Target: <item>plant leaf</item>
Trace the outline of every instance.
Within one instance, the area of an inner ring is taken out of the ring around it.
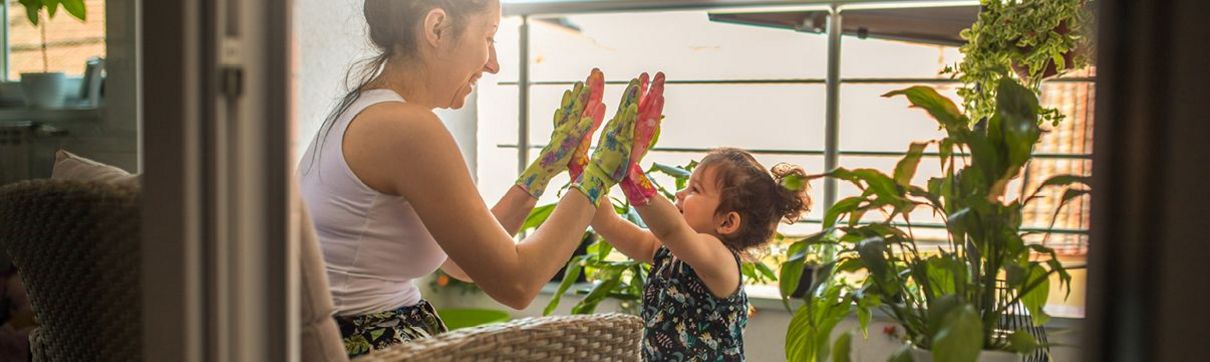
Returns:
[[[578,256],[571,259],[567,265],[563,278],[557,290],[546,307],[543,312],[544,316],[549,315],[554,312],[561,300],[561,298],[571,286],[578,279],[582,272],[583,267],[582,263],[587,256]]]
[[[1039,185],[1035,191],[1022,203],[1028,203],[1039,196],[1040,192],[1047,187],[1060,186],[1069,186],[1075,184],[1081,184],[1087,187],[1089,187],[1091,183],[1091,177],[1074,175],[1057,175],[1049,178]]]
[[[972,306],[966,303],[960,303],[959,305],[951,309],[943,316],[940,329],[934,333],[932,348],[934,361],[941,362],[961,362],[976,361],[982,349],[982,341],[983,337],[982,324],[978,314]]]
[[[975,131],[971,133],[968,139],[968,145],[970,149],[972,164],[959,173],[964,181],[969,180],[973,170],[977,170],[982,174],[983,178],[979,182],[973,185],[983,190],[990,188],[988,183],[999,179],[1004,173],[1004,166],[1001,161],[1002,157],[1001,153],[989,139],[986,133],[987,125],[987,120],[977,122]]]
[[[1049,275],[1046,270],[1036,263],[1032,263],[1029,274],[1026,280],[1027,285],[1031,285],[1041,280],[1041,283],[1029,290],[1021,290],[1024,294],[1019,302],[1030,312],[1034,326],[1039,326],[1043,325],[1049,320],[1049,316],[1043,311],[1043,307],[1046,303],[1049,295]]]
[[[897,205],[902,199],[902,193],[897,187],[895,180],[878,170],[866,168],[850,170],[840,168],[835,171],[836,177],[851,181],[860,180],[865,182],[868,186],[878,197],[881,204]]]
[[[851,351],[852,333],[842,333],[837,339],[834,344],[831,352],[832,360],[834,362],[847,362],[851,361]]]
[[[803,273],[810,272],[811,278],[809,281],[809,285],[804,291],[801,287],[801,282],[799,290],[794,291],[796,295],[812,295],[820,288],[826,286],[829,281],[830,283],[836,264],[835,260],[819,265],[808,266]]]
[[[47,20],[53,19],[57,12],[57,9],[60,4],[60,0],[41,0],[45,9],[47,10]],[[64,4],[65,8],[68,4]]]
[[[592,314],[601,301],[610,296],[621,283],[621,273],[622,269],[606,269],[604,276],[598,275],[599,281],[591,290],[587,296],[571,309],[572,314]]]
[[[928,282],[936,296],[952,294],[956,292],[956,286],[965,279],[965,265],[953,258],[953,254],[946,254],[943,256],[930,258],[926,261]]]
[[[602,261],[606,260],[608,256],[613,250],[613,246],[607,242],[600,239],[598,239],[586,249],[589,254],[595,254],[597,259]]]
[[[810,335],[811,326],[810,322],[811,314],[809,308],[804,305],[795,311],[791,320],[786,334],[784,350],[788,361],[809,361],[808,352],[808,345],[810,345]]]
[[[1056,252],[1051,248],[1036,244],[1030,244],[1029,247],[1038,253],[1050,256],[1047,262],[1051,272],[1056,272],[1060,277],[1061,286],[1066,290],[1067,294],[1065,298],[1070,296],[1071,291],[1070,284],[1072,278],[1071,276],[1058,258]]]
[[[914,86],[908,88],[889,92],[882,95],[882,97],[890,97],[898,95],[902,95],[906,96],[913,107],[921,108],[927,111],[932,117],[938,121],[942,128],[949,129],[964,127],[968,122],[965,117],[961,113],[956,105],[950,99],[939,94],[936,90],[931,87],[923,86]]]
[[[797,289],[804,270],[804,259],[800,256],[790,258],[783,263],[780,268],[779,281],[779,290],[784,298],[790,298]]]
[[[526,230],[538,227],[547,220],[555,208],[556,204],[550,204],[548,205],[538,206],[531,210],[531,211],[523,223],[520,230]]]
[[[625,213],[621,215],[625,219],[635,225],[645,229],[648,228],[641,216],[633,206],[634,205],[629,205],[626,209]]]
[[[82,21],[86,21],[86,8],[83,0],[61,0],[63,7],[72,15],[78,19]]]
[[[1018,329],[1008,337],[1009,346],[1011,350],[1019,354],[1028,354],[1033,352],[1041,346],[1034,337],[1026,331],[1022,329]]]
[[[1039,187],[1058,186],[1065,186],[1077,183],[1087,186],[1091,186],[1091,177],[1075,175],[1056,175],[1044,181]]]
[[[653,163],[653,169],[660,172],[664,173],[675,178],[683,178],[687,179],[691,176],[691,172],[681,167],[677,166],[671,166],[659,163]]]
[[[775,272],[768,266],[765,263],[758,261],[751,263],[755,265],[757,271],[766,278],[770,281],[777,281],[778,279]]]
[[[925,329],[929,335],[930,338],[943,328],[944,318],[953,310],[963,305],[958,295],[953,294],[942,296],[931,301],[927,306],[924,324]],[[920,345],[921,348],[932,348],[927,345]]]
[[[997,114],[1007,150],[1007,165],[1010,175],[1017,174],[1013,170],[1022,166],[1030,159],[1033,148],[1040,136],[1040,130],[1038,126],[1038,111],[1039,107],[1037,96],[1030,90],[1008,77],[1000,79],[996,98],[997,104]]]
[[[787,176],[780,180],[780,185],[785,188],[791,191],[797,191],[801,190],[805,187],[807,178],[804,176],[797,174],[792,174]]]
[[[946,164],[950,159],[953,155],[953,148],[957,142],[953,138],[947,137],[939,141],[938,145],[939,159],[941,170],[945,170]]]
[[[825,229],[833,227],[841,214],[849,213],[855,210],[861,202],[865,200],[863,197],[857,196],[853,196],[841,200],[832,205],[825,213],[822,226]]]
[[[1029,269],[1015,263],[1009,263],[1004,266],[1004,268],[1007,284],[1012,287],[1021,286],[1025,284]]]
[[[886,249],[886,244],[884,239],[880,237],[870,237],[858,243],[857,250],[861,260],[869,271],[871,275],[881,288],[891,283],[890,268],[885,255]],[[888,295],[893,295],[890,290],[886,290]]]
[[[868,328],[869,322],[872,316],[871,310],[881,304],[880,297],[874,293],[860,293],[860,297],[857,298],[856,308],[860,327],[863,333],[863,338],[868,338]]]
[[[19,2],[23,5],[26,11],[27,18],[35,27],[39,26],[40,20],[39,12],[43,7],[43,2],[39,0],[20,0]]]
[[[909,187],[910,183],[916,172],[924,149],[932,142],[916,142],[911,144],[907,153],[897,164],[894,171],[894,178],[895,182],[904,187]]]

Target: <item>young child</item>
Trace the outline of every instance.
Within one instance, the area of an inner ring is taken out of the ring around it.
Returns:
[[[795,190],[783,185],[783,179],[791,175],[806,176],[803,168],[788,164],[778,164],[768,171],[747,152],[732,148],[720,148],[709,153],[693,171],[686,188],[677,192],[675,205],[664,198],[655,196],[655,191],[641,172],[631,172],[621,187],[649,228],[644,230],[618,216],[609,203],[601,203],[592,222],[592,227],[618,250],[634,259],[653,264],[643,295],[642,312],[646,325],[642,347],[643,359],[649,361],[683,360],[706,361],[743,361],[743,329],[747,323],[748,309],[747,297],[742,288],[740,256],[745,250],[764,244],[773,234],[779,221],[794,222],[809,209],[811,201],[804,185]],[[636,159],[646,150],[637,150]]]

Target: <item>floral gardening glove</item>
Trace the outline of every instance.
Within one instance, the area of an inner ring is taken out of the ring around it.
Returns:
[[[572,187],[583,192],[594,206],[599,205],[600,200],[614,184],[624,179],[629,169],[631,151],[634,140],[635,119],[638,111],[639,88],[639,79],[632,79],[624,92],[616,114],[603,129],[599,139],[597,147],[583,172],[573,183]]]
[[[630,203],[635,206],[646,205],[657,194],[657,190],[638,164],[649,148],[655,145],[655,137],[659,132],[664,102],[663,94],[665,77],[662,72],[658,72],[648,92],[644,92],[647,87],[647,74],[643,73],[640,77],[641,82],[640,93],[640,100],[638,105],[634,141],[632,148],[629,170],[626,176],[619,185]]]
[[[601,101],[603,93],[604,83],[604,77],[602,72],[598,69],[594,68],[586,81],[587,92],[589,92],[589,102],[585,107],[583,116],[592,118],[593,122],[591,127],[581,139],[581,143],[576,149],[568,165],[569,175],[571,180],[576,180],[585,168],[588,162],[588,151],[591,146],[592,137],[595,131],[601,126],[604,115],[605,107]]]
[[[588,78],[588,85],[578,81],[571,90],[565,91],[560,106],[556,111],[553,118],[554,126],[549,143],[543,148],[538,157],[517,179],[516,184],[530,195],[536,198],[540,197],[553,177],[568,168],[578,148],[600,123],[604,113],[604,106],[600,101],[603,90],[603,76],[600,71],[594,68],[592,73]]]

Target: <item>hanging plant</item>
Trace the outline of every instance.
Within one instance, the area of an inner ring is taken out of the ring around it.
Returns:
[[[1040,96],[1041,82],[1045,79],[1087,66],[1092,48],[1092,16],[1087,0],[981,0],[982,8],[975,23],[960,34],[968,42],[959,49],[964,55],[963,60],[954,66],[947,68],[942,72],[962,81],[965,85],[957,91],[974,122],[991,116],[994,110],[997,85],[1002,78],[1014,78]],[[1057,124],[1064,116],[1056,109],[1042,108],[1039,121]]]

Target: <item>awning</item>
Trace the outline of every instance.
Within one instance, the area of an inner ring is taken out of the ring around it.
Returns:
[[[962,30],[970,27],[977,18],[980,6],[974,5],[936,7],[877,9],[855,9],[842,11],[842,34],[854,36],[953,46],[959,46],[966,43],[959,35]],[[797,31],[815,33],[826,33],[828,10],[809,11],[767,12],[710,12],[709,17],[711,21],[787,29]]]

